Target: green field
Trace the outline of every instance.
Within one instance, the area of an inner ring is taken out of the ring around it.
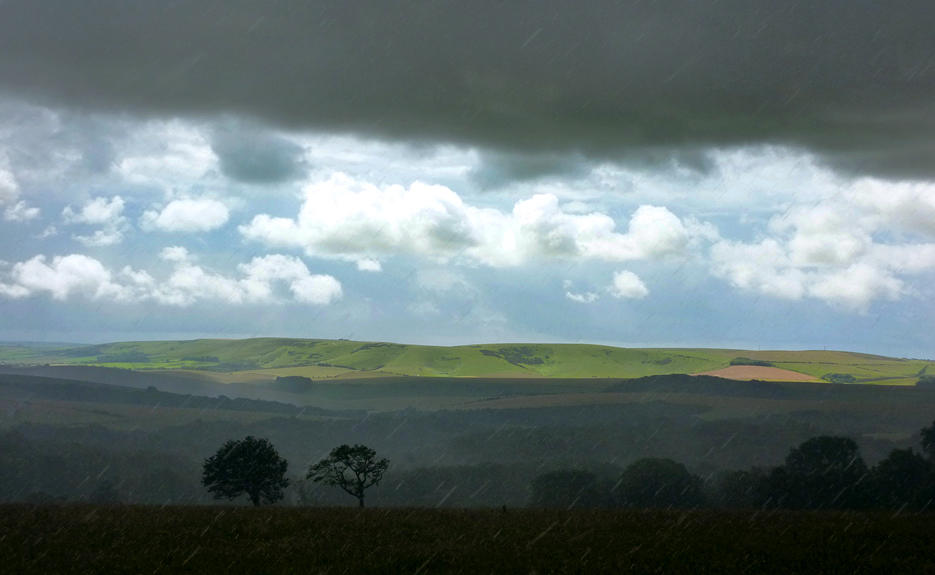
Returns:
[[[4,558],[4,569],[17,573],[393,573],[491,573],[774,574],[931,573],[935,568],[935,550],[930,541],[935,524],[935,515],[877,513],[602,510],[500,510],[350,509],[207,507],[121,507],[0,505],[0,553]]]
[[[653,375],[703,372],[727,367],[734,358],[741,357],[772,362],[775,367],[819,377],[832,373],[853,375],[860,383],[911,383],[934,362],[911,360],[837,351],[760,351],[717,349],[674,349],[626,348],[581,344],[491,344],[447,347],[339,340],[307,340],[272,338],[243,340],[204,340],[119,343],[51,349],[47,346],[35,348],[22,345],[0,346],[0,362],[11,364],[91,365],[138,370],[179,370],[194,371],[221,382],[271,380],[280,375],[298,375],[316,379],[338,379],[404,376],[444,377],[555,378],[633,378]],[[229,374],[251,374],[238,377]]]

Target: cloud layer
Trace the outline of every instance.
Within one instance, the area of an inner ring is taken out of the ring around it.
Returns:
[[[597,341],[630,345],[772,345],[845,347],[875,352],[931,349],[935,268],[935,185],[928,181],[858,177],[828,167],[826,157],[779,145],[710,149],[697,145],[651,148],[616,159],[531,149],[509,151],[424,143],[393,142],[277,128],[241,116],[173,117],[157,110],[140,120],[131,109],[110,115],[8,102],[0,95],[0,304],[5,320],[0,337],[22,340],[84,330],[80,340],[140,338],[172,333],[172,338],[271,334],[450,343],[489,341]]]
[[[753,0],[570,3],[564,0],[477,1],[440,3],[427,0],[363,0],[349,11],[344,1],[245,1],[218,6],[206,0],[181,3],[167,0],[128,4],[123,0],[76,3],[63,0],[38,0],[0,4],[0,89],[23,97],[81,108],[132,110],[144,115],[236,114],[291,128],[357,132],[403,140],[466,142],[496,149],[580,151],[596,156],[627,148],[767,142],[793,143],[826,152],[831,160],[855,169],[906,174],[933,174],[935,67],[930,65],[935,41],[930,29],[935,7],[929,0],[817,0],[795,3]],[[294,173],[288,149],[261,151],[215,142],[226,172],[247,181],[277,181]]]

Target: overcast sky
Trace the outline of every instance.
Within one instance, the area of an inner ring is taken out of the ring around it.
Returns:
[[[0,3],[0,339],[93,342],[134,339],[279,336],[451,344],[483,342],[596,342],[627,346],[843,349],[907,357],[935,357],[935,39],[932,1],[816,0],[795,3],[770,0],[570,1],[347,0],[329,1],[10,0]]]

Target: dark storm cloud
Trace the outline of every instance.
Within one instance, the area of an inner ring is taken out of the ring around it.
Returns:
[[[311,1],[13,0],[0,4],[0,88],[13,94],[71,106],[149,114],[239,114],[287,127],[346,131],[409,140],[464,142],[499,149],[558,152],[576,150],[590,156],[616,155],[624,148],[771,142],[806,146],[827,154],[828,160],[859,169],[911,174],[935,174],[931,153],[935,139],[935,33],[935,4],[929,0],[813,0],[795,3],[773,0],[566,1],[341,0]]]
[[[592,165],[587,159],[579,154],[567,154],[551,152],[526,153],[516,152],[496,152],[486,151],[481,156],[479,166],[471,172],[470,179],[483,189],[496,188],[511,182],[534,180],[549,176],[585,176],[591,171]]]
[[[235,125],[216,128],[210,144],[217,155],[222,172],[230,178],[244,182],[261,184],[285,182],[304,176],[308,168],[303,148],[297,144],[284,138],[266,133],[257,128],[247,128]]]

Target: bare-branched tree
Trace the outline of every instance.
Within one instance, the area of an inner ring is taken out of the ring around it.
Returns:
[[[358,499],[359,507],[364,508],[364,494],[366,489],[374,485],[378,485],[389,465],[389,460],[382,458],[377,459],[375,450],[358,444],[353,446],[342,445],[333,449],[328,457],[320,461],[309,469],[307,478],[315,482],[331,486],[337,486]]]

